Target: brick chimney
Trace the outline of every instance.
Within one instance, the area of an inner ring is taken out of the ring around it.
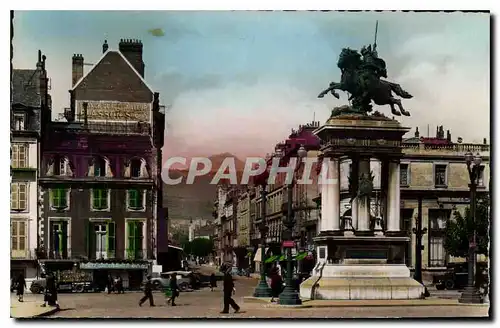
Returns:
[[[414,136],[415,138],[419,138],[420,136],[418,127],[416,127],[416,132],[415,130]]]
[[[72,58],[72,86],[76,86],[74,85],[83,77],[83,73],[84,59],[82,54],[74,54]]]
[[[121,39],[119,45],[119,50],[126,58],[129,62],[137,71],[142,77],[144,77],[145,65],[142,58],[143,50],[143,45],[140,40],[132,39]]]

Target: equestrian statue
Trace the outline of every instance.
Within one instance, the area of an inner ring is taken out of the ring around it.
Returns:
[[[341,83],[331,82],[328,88],[320,93],[317,97],[322,98],[329,92],[338,99],[339,95],[335,90],[341,90],[350,94],[349,101],[352,101],[349,111],[353,113],[361,114],[365,115],[372,111],[371,101],[378,105],[390,105],[392,114],[398,116],[402,114],[410,117],[410,113],[404,109],[401,100],[392,96],[393,92],[400,97],[406,99],[412,98],[412,95],[402,89],[399,84],[387,81],[381,78],[387,78],[386,62],[381,58],[379,58],[376,49],[376,39],[378,24],[377,22],[374,45],[363,46],[359,54],[357,50],[347,48],[343,48],[339,56],[337,64],[341,71]],[[395,108],[396,104],[400,111]]]

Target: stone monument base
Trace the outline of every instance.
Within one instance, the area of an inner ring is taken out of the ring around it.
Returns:
[[[300,298],[305,299],[340,300],[372,300],[376,299],[381,300],[404,299],[423,299],[424,295],[425,287],[410,277],[410,272],[406,265],[402,264],[323,264],[319,263],[313,271],[313,276],[303,282],[300,286]]]

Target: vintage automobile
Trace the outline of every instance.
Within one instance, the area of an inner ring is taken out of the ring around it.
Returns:
[[[467,286],[468,278],[468,270],[467,263],[452,263],[454,264],[449,264],[446,272],[433,277],[433,282],[435,285],[437,290],[442,290],[446,289],[448,290],[459,289],[463,288]],[[479,285],[482,293],[487,293],[488,285],[488,267],[486,262],[478,262],[477,265],[478,274],[476,279],[478,280],[477,284]]]
[[[92,277],[90,273],[78,270],[66,270],[62,271],[55,272],[57,288],[58,292],[95,292],[97,288],[92,281]],[[30,286],[30,290],[33,294],[37,294],[41,293],[45,290],[46,286],[46,279],[43,274],[41,279],[33,280]]]
[[[152,282],[154,290],[162,290],[169,287],[170,277],[172,273],[175,273],[177,277],[177,285],[181,291],[187,291],[194,288],[196,284],[194,276],[191,271],[171,271],[157,274],[159,273],[154,273],[150,276],[152,276]],[[144,281],[141,286],[142,290],[144,287],[145,283]]]

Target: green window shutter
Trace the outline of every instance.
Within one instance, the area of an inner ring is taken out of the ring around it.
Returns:
[[[135,246],[134,244],[135,240],[135,221],[129,221],[127,222],[128,230],[128,244],[127,253],[129,258],[133,258]]]
[[[108,258],[112,258],[116,257],[115,252],[115,242],[116,240],[115,235],[115,231],[116,227],[114,222],[109,222],[107,228],[107,246]]]
[[[144,195],[143,190],[137,190],[137,208],[142,210],[143,208],[144,210],[143,205],[143,197]]]
[[[93,259],[94,258],[96,257],[96,238],[95,227],[95,223],[89,221],[88,228],[88,238],[89,242],[88,253],[89,258]]]
[[[55,207],[57,206],[55,196],[56,196],[55,194],[55,190],[53,189],[49,189],[49,195],[52,206]]]
[[[52,254],[53,251],[57,251],[56,246],[57,245],[58,245],[55,239],[56,235],[55,233],[55,229],[54,222],[51,222],[50,225],[50,234],[49,238],[50,242],[49,250]]]
[[[103,209],[108,207],[107,200],[108,202],[108,190],[106,189],[102,189],[101,192],[101,208]]]
[[[60,188],[62,189],[59,189],[60,193],[59,198],[60,196],[60,206],[64,208],[66,208],[68,205],[68,201],[67,197],[68,189],[64,188]]]
[[[136,258],[142,258],[142,253],[143,251],[142,247],[143,235],[143,222],[137,220],[136,225],[135,245],[135,248],[136,246],[135,253]]]
[[[84,219],[84,245],[86,254],[90,259],[90,255],[89,248],[90,250],[89,237],[89,230],[90,222],[88,219]]]
[[[97,209],[98,207],[98,194],[99,190],[97,189],[93,189],[92,192],[92,204],[93,208]]]
[[[68,223],[67,221],[63,221],[62,223],[61,221],[62,229],[62,233],[60,234],[61,238],[61,242],[60,247],[61,247],[60,251],[64,258],[66,258],[68,255]]]

